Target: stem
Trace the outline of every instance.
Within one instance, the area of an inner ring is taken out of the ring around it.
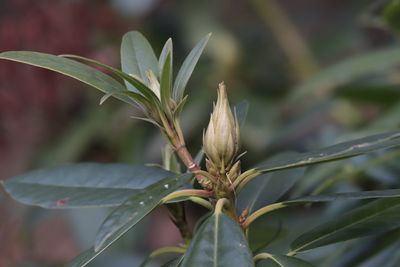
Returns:
[[[186,218],[185,206],[184,203],[171,203],[166,205],[170,213],[170,217],[173,222],[178,229],[182,237],[186,244],[189,244],[192,237],[192,233],[190,229],[189,228]]]
[[[161,203],[166,203],[172,200],[184,197],[190,197],[194,196],[206,198],[210,197],[214,194],[210,191],[199,189],[186,189],[184,190],[176,191],[171,193],[162,199]]]
[[[213,210],[213,208],[212,204],[208,201],[202,198],[198,197],[191,196],[193,197],[189,197],[188,200],[189,200],[206,208],[210,210]]]
[[[226,204],[229,204],[229,200],[225,198],[222,198],[218,200],[215,206],[215,213],[221,213],[222,211],[222,210]]]
[[[256,169],[250,169],[243,173],[234,181],[233,185],[232,185],[235,189],[237,193],[241,191],[248,182],[249,182],[256,177],[262,174],[262,172]]]
[[[254,262],[256,262],[262,260],[273,258],[271,254],[264,252],[265,253],[260,253],[253,257]]]
[[[169,247],[164,247],[157,249],[150,254],[149,258],[153,259],[154,258],[159,256],[163,254],[170,253],[174,253],[181,254],[185,253],[185,251],[186,249],[182,247],[177,247],[171,246]]]
[[[264,207],[256,211],[247,217],[247,218],[244,222],[243,221],[242,228],[246,229],[249,225],[261,216],[265,214],[273,211],[279,209],[286,207],[286,206],[288,206],[281,202],[277,203],[275,203]]]

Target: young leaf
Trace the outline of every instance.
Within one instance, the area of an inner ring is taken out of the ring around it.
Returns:
[[[161,101],[162,107],[163,107],[165,111],[169,111],[169,102],[171,97],[172,83],[172,61],[171,54],[168,54],[166,58],[165,63],[163,66],[162,70],[160,87]]]
[[[298,167],[346,158],[355,156],[371,152],[380,149],[400,146],[400,131],[393,131],[395,132],[384,133],[370,136],[346,142],[341,143],[314,151],[303,153],[283,159],[269,162],[258,168],[264,173],[278,170]]]
[[[124,86],[111,77],[93,68],[73,60],[61,57],[43,53],[24,51],[12,51],[0,53],[0,59],[4,59],[27,64],[34,66],[39,67],[63,74],[80,81],[93,87],[107,94],[114,94],[125,90]],[[135,104],[129,97],[122,95],[115,95],[115,97],[129,104]]]
[[[250,267],[254,265],[251,253],[247,244],[247,241],[240,226],[226,215],[220,212],[216,212],[203,223],[192,240],[182,262],[181,267],[201,266],[228,267]]]
[[[387,198],[374,201],[334,219],[307,232],[298,237],[291,245],[292,251],[297,252],[304,251],[323,246],[369,235],[376,234],[400,227],[400,198]]]
[[[25,204],[39,206],[45,208],[75,208],[103,206],[116,206],[121,204],[129,197],[136,194],[139,190],[174,174],[159,168],[136,165],[116,164],[80,163],[72,165],[55,168],[37,170],[11,178],[3,182],[4,189],[16,200]]]
[[[184,94],[185,89],[189,79],[199,59],[199,58],[203,51],[212,33],[209,34],[202,38],[192,50],[186,58],[183,63],[176,77],[173,89],[173,97],[176,102],[180,102]]]
[[[134,87],[136,92],[140,92],[147,100],[153,103],[157,102],[157,97],[152,90],[139,79],[125,73],[119,70],[108,65],[102,63],[95,60],[75,55],[61,55],[62,57],[75,59],[86,62],[105,69],[110,71],[114,74],[119,77],[127,83]],[[138,94],[132,91],[128,91],[130,96],[139,102],[144,102],[142,97],[136,95]],[[122,95],[126,92],[121,92]],[[110,95],[114,95],[111,92]]]
[[[146,73],[150,70],[158,76],[159,72],[158,63],[157,59],[151,46],[145,37],[140,33],[136,31],[132,31],[125,34],[123,37],[121,45],[121,65],[122,71],[126,73],[131,75],[135,75],[139,77],[147,84],[148,78]],[[129,90],[136,91],[136,90],[133,86],[126,82],[126,85]]]
[[[173,66],[173,43],[171,38],[169,38],[166,43],[165,43],[159,58],[158,64],[159,64],[160,76],[161,78],[162,74],[163,68],[168,54],[170,54],[171,60],[171,66]],[[172,67],[171,68],[172,70]]]
[[[268,257],[260,261],[256,264],[256,267],[313,267],[313,265],[308,262],[305,261],[297,258],[283,255],[278,255],[268,254]]]
[[[186,174],[178,176],[175,176],[161,180],[140,191],[140,192],[129,199],[109,214],[101,226],[97,234],[94,248],[96,252],[110,245],[134,226],[155,208],[159,205],[161,200],[170,193],[178,189],[186,183],[187,183],[192,176],[191,174]]]

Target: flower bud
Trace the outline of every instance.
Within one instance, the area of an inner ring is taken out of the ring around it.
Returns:
[[[231,111],[228,100],[224,83],[220,83],[218,89],[218,97],[207,129],[203,135],[203,144],[204,150],[208,158],[218,170],[222,172],[230,167],[239,149],[239,126],[236,118]]]

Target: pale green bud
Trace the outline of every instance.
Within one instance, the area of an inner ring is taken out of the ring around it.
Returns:
[[[160,98],[160,84],[155,74],[150,70],[146,73],[149,81],[149,87],[155,94],[158,98],[159,100]]]
[[[218,89],[218,96],[208,127],[203,136],[203,144],[204,150],[207,156],[213,164],[218,170],[223,171],[231,165],[239,149],[239,126],[236,118],[231,111],[228,100],[224,83],[220,83]]]

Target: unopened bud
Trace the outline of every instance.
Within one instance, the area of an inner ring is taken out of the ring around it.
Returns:
[[[218,170],[223,171],[231,165],[239,149],[239,126],[236,118],[231,111],[228,100],[224,83],[220,83],[218,89],[218,96],[208,127],[203,136],[203,142],[204,150],[207,156],[213,164]]]
[[[159,100],[160,98],[160,84],[155,74],[150,70],[146,73],[149,81],[149,87],[154,93],[158,98]]]
[[[241,171],[240,160],[238,160],[230,169],[228,173],[227,174],[228,178],[230,181],[231,182],[235,181],[238,176],[240,175]]]

